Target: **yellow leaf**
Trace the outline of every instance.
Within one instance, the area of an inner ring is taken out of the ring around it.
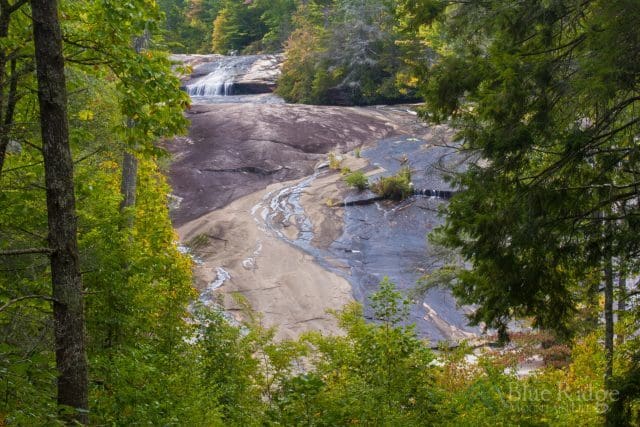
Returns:
[[[93,120],[94,116],[94,115],[93,111],[89,110],[83,110],[78,113],[78,115],[79,119],[83,121],[89,121]]]

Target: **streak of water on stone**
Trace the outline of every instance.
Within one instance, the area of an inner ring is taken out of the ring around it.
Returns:
[[[376,290],[381,277],[388,274],[401,290],[409,290],[422,274],[417,267],[423,264],[426,256],[426,232],[438,223],[435,214],[426,214],[413,203],[443,203],[435,198],[440,194],[430,190],[399,204],[376,202],[371,205],[345,208],[343,235],[326,250],[313,247],[313,226],[301,203],[302,193],[325,171],[316,171],[314,174],[296,183],[268,193],[250,211],[259,228],[313,256],[316,262],[325,268],[344,277],[352,284],[354,296],[366,305],[370,293]],[[363,156],[389,173],[394,173],[399,167],[398,156],[407,156],[418,172],[414,177],[415,184],[423,188],[448,190],[438,173],[430,169],[448,154],[447,150],[428,146],[427,142],[414,137],[400,137],[380,141],[371,148],[363,151]],[[413,306],[410,321],[416,322],[419,333],[435,341],[450,339],[445,335],[472,336],[475,330],[467,328],[463,312],[456,307],[455,300],[448,293],[435,290]],[[218,64],[212,64],[208,74],[186,87],[191,95],[205,102],[230,102],[233,94],[233,77],[250,65],[250,59],[240,57],[227,59]],[[214,291],[230,279],[230,274],[218,266],[216,278],[201,295],[200,304],[216,306]],[[256,261],[262,245],[258,242],[254,253],[242,261],[242,266],[247,269],[256,268]],[[281,102],[281,100],[268,97],[237,97],[236,102]],[[346,271],[333,266],[335,259],[351,267]],[[295,233],[286,233],[286,227],[295,227]]]

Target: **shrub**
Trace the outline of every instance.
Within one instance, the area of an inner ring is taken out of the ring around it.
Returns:
[[[350,173],[347,177],[346,175],[345,181],[348,186],[353,187],[361,191],[365,190],[369,186],[368,179],[363,172],[359,171]]]
[[[339,170],[341,167],[342,159],[333,152],[330,152],[328,155],[329,168],[332,170]]]
[[[395,200],[402,200],[410,196],[413,191],[411,184],[411,170],[407,167],[403,167],[396,175],[388,177],[381,178],[372,185],[371,188],[373,192],[382,197]]]

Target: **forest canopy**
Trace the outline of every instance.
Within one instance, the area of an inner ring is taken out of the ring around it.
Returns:
[[[387,0],[312,0],[308,1],[290,0],[208,0],[192,0],[184,3],[165,1],[160,3],[167,17],[166,36],[174,50],[195,53],[246,54],[284,52],[286,61],[278,87],[278,93],[290,102],[329,104],[367,104],[416,100],[414,90],[405,80],[410,49],[398,28],[394,3]]]
[[[299,425],[322,426],[371,425],[637,425],[640,421],[640,364],[638,295],[640,134],[640,10],[637,0],[544,0],[461,2],[438,0],[102,0],[0,0],[0,425]],[[220,308],[202,305],[193,286],[192,259],[179,241],[169,216],[168,156],[165,146],[189,127],[184,112],[191,106],[168,54],[175,52],[254,53],[283,51],[287,56],[278,92],[289,101],[312,103],[370,103],[422,99],[421,118],[456,129],[455,147],[470,157],[466,169],[449,173],[457,192],[443,211],[445,223],[429,238],[441,254],[439,268],[424,276],[415,295],[441,285],[474,309],[469,319],[496,333],[494,346],[513,343],[477,357],[468,343],[432,348],[405,319],[410,300],[386,277],[370,299],[372,314],[366,318],[361,304],[353,303],[333,312],[343,332],[335,337],[310,332],[295,340],[274,340],[275,331],[262,327],[259,315],[238,298],[245,322],[231,321]],[[517,367],[535,356],[543,359],[544,367],[523,377]],[[525,332],[513,332],[513,325],[525,324]]]

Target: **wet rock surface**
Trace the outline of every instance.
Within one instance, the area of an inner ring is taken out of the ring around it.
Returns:
[[[243,196],[264,188],[271,183],[292,180],[312,174],[316,164],[327,157],[326,153],[334,150],[344,152],[364,144],[398,133],[398,129],[392,122],[393,112],[382,112],[372,109],[244,103],[223,103],[207,105],[195,104],[187,115],[191,122],[189,137],[178,139],[167,147],[174,155],[170,176],[170,181],[176,196],[182,199],[172,214],[175,224],[180,225],[211,211],[222,207]]]
[[[372,179],[397,173],[402,166],[411,168],[413,188],[428,189],[425,195],[417,194],[401,202],[383,201],[346,207],[344,215],[344,232],[330,247],[331,254],[349,266],[349,279],[356,299],[364,303],[366,316],[371,317],[368,296],[377,290],[379,284],[386,275],[406,294],[411,294],[420,278],[438,264],[439,260],[430,254],[426,235],[443,222],[437,211],[445,203],[446,197],[435,197],[436,193],[449,196],[451,189],[444,178],[447,172],[464,167],[465,158],[454,149],[441,145],[451,139],[451,131],[445,128],[437,128],[423,138],[407,137],[396,137],[382,140],[362,152],[362,156],[372,164],[382,168],[383,172],[375,174]],[[414,323],[419,334],[434,342],[473,339],[481,332],[479,328],[468,327],[464,308],[460,308],[448,291],[433,288],[423,298],[416,297],[410,311],[409,323]],[[346,200],[361,198],[361,195],[354,195]]]
[[[365,108],[289,105],[273,94],[243,95],[237,84],[267,88],[277,79],[281,59],[272,56],[226,57],[218,55],[183,55],[178,59],[193,67],[194,72],[184,83],[195,104],[187,114],[191,124],[189,135],[166,145],[173,156],[169,177],[174,192],[170,201],[172,216],[182,241],[197,261],[194,269],[195,285],[202,293],[201,299],[224,308],[228,314],[240,320],[242,311],[233,295],[239,291],[268,326],[276,326],[278,339],[293,338],[310,329],[337,335],[341,331],[326,309],[339,309],[354,298],[364,304],[366,317],[373,318],[367,302],[384,276],[389,276],[399,289],[410,295],[420,277],[436,266],[439,259],[431,254],[426,235],[442,222],[437,211],[453,193],[444,179],[448,171],[464,167],[466,159],[451,146],[452,131],[445,127],[427,127],[408,105],[384,106]],[[466,308],[459,307],[448,291],[436,290],[414,298],[409,321],[415,323],[419,335],[435,342],[478,338],[480,331],[467,325]],[[327,152],[341,153],[342,167],[363,171],[372,179],[393,174],[405,165],[411,168],[414,195],[403,202],[380,200],[374,193],[348,190],[340,173],[327,167]],[[363,147],[357,155],[352,150]]]
[[[279,237],[314,257],[316,263],[349,281],[355,299],[364,304],[366,317],[373,319],[368,297],[377,290],[382,279],[387,275],[406,295],[412,295],[418,280],[441,261],[430,253],[426,235],[442,222],[437,210],[446,202],[446,197],[438,197],[433,194],[450,195],[449,187],[443,178],[446,172],[464,167],[466,158],[454,149],[440,144],[451,139],[451,131],[446,128],[436,128],[429,131],[420,138],[401,136],[383,139],[374,143],[367,149],[362,151],[362,161],[376,167],[370,173],[370,180],[394,174],[403,166],[411,168],[413,185],[437,190],[423,191],[428,195],[416,194],[401,202],[380,200],[373,193],[342,189],[340,193],[345,195],[345,202],[332,210],[340,215],[327,213],[326,207],[321,215],[313,214],[324,201],[308,196],[319,192],[327,182],[342,182],[338,173],[324,170],[275,192],[267,194],[259,205],[254,208],[256,220]],[[467,326],[467,308],[460,308],[447,290],[433,289],[423,296],[414,296],[408,321],[416,325],[417,333],[435,343],[443,341],[452,342],[477,338],[482,330]],[[331,229],[331,239],[328,245],[323,219],[332,217],[341,224],[339,230]],[[367,200],[364,204],[350,203],[359,200]]]
[[[277,81],[281,73],[281,67],[285,57],[281,54],[269,55],[228,56],[213,54],[208,55],[172,55],[171,59],[189,66],[192,70],[190,75],[183,78],[183,82],[185,86],[191,85],[206,78],[209,74],[223,67],[228,68],[233,74],[233,94],[238,95],[269,93],[275,89]]]

